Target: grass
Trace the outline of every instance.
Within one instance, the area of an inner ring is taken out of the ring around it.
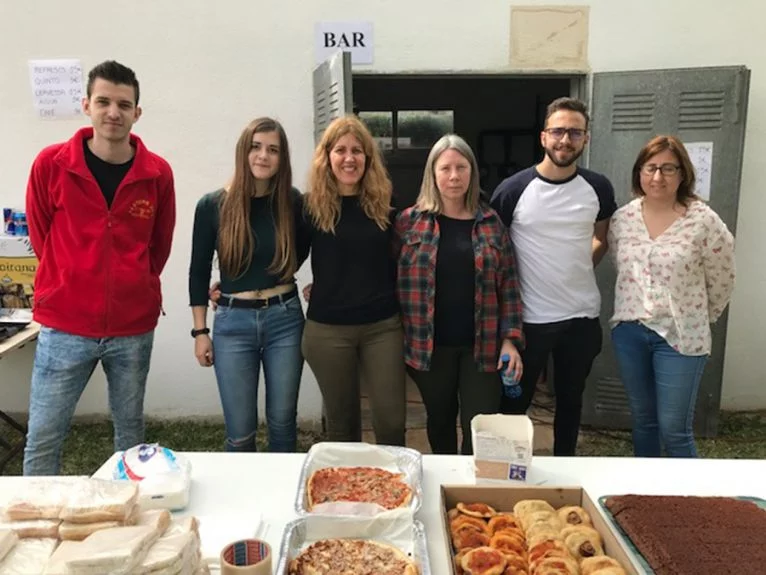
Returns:
[[[766,412],[722,412],[717,438],[697,439],[697,447],[700,457],[732,459],[742,458],[753,459],[766,459]],[[583,438],[582,445],[578,447],[578,456],[632,456],[632,448],[631,435],[629,431],[586,430],[582,432]]]
[[[113,435],[111,421],[104,420],[95,422],[81,423],[74,423],[63,447],[61,475],[93,474],[113,453]],[[146,427],[146,441],[157,442],[176,451],[203,451],[208,452],[223,451],[224,428],[223,423],[219,423],[189,419],[180,420],[162,420],[148,421]],[[318,434],[308,431],[299,431],[298,450],[304,452],[320,439]],[[22,471],[22,461],[20,455],[7,464],[1,475],[20,475]],[[267,451],[265,428],[258,436],[258,450]],[[10,437],[9,428],[0,422],[0,436]]]
[[[739,413],[723,412],[721,416],[719,437],[712,439],[702,439],[697,442],[701,458],[739,458],[766,459],[766,412]],[[112,428],[109,420],[89,423],[75,423],[64,445],[61,473],[66,475],[77,474],[92,474],[112,453]],[[147,441],[157,442],[178,451],[222,451],[224,432],[222,423],[186,419],[151,421],[147,423]],[[582,430],[583,438],[577,454],[584,456],[632,456],[630,433],[621,431]],[[322,439],[321,435],[310,431],[300,430],[298,440],[298,451],[305,452],[313,444]],[[16,457],[4,468],[3,475],[19,475],[21,471],[21,457]],[[260,450],[266,450],[265,433],[259,433],[258,444]],[[0,436],[12,437],[9,428],[0,422]]]

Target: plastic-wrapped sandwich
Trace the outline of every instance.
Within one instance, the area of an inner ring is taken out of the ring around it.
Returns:
[[[69,575],[98,575],[111,574],[115,575],[133,573],[142,562],[151,547],[161,534],[154,528],[150,526],[126,526],[97,531],[73,547],[72,554],[66,561]]]
[[[171,516],[169,511],[162,509],[153,509],[140,512],[137,517],[135,524],[138,525],[148,525],[156,529],[160,533],[166,536],[166,532],[171,524]]]
[[[6,515],[0,515],[0,530],[8,530],[12,531],[20,538],[55,538],[59,537],[59,529],[61,521],[57,519],[32,519],[20,521],[9,521]]]
[[[105,521],[90,523],[77,523],[66,521],[62,522],[58,529],[58,536],[62,541],[66,540],[71,541],[81,541],[97,531],[127,525],[149,525],[156,529],[159,533],[163,533],[170,523],[171,519],[170,513],[166,510],[156,510],[140,511],[139,507],[135,505],[134,510],[124,523],[119,521]]]
[[[0,561],[2,561],[5,557],[12,549],[18,541],[18,536],[14,531],[5,529],[7,530],[0,530]]]
[[[64,521],[75,523],[88,523],[112,521],[125,522],[133,512],[138,496],[138,487],[130,482],[113,481],[96,479],[91,478],[77,485],[62,508],[59,517]]]
[[[72,493],[82,482],[90,480],[81,477],[65,478],[58,477],[56,478],[33,478],[27,481],[22,486],[7,503],[4,513],[8,521],[22,521],[42,519],[58,520],[62,509],[66,504]]]
[[[21,575],[40,574],[45,572],[46,565],[58,543],[58,539],[48,538],[31,538],[19,540],[5,557],[0,562],[0,572],[4,575]]]
[[[194,533],[189,532],[180,534],[163,537],[152,546],[139,568],[133,572],[143,575],[174,575],[184,571],[191,573],[192,566],[198,564],[198,541]]]
[[[199,537],[199,522],[197,518],[193,516],[188,516],[173,521],[164,532],[163,536],[166,537],[172,535],[184,533],[188,532],[192,532]]]
[[[120,521],[108,521],[89,523],[75,523],[66,521],[59,524],[58,529],[58,537],[63,541],[81,541],[97,531],[117,527],[124,526]]]
[[[189,517],[172,522],[168,510],[149,510],[136,515],[136,526],[108,528],[92,534],[82,541],[63,541],[51,557],[43,574],[48,575],[159,575],[203,575],[208,572],[205,566],[200,565],[200,545],[197,518]]]
[[[78,550],[81,543],[76,541],[62,541],[51,556],[42,575],[69,575],[70,573],[67,563],[68,559],[77,556]]]
[[[197,563],[196,556],[195,535],[190,532],[179,535],[175,535],[158,540],[151,546],[140,564],[126,562],[123,555],[118,553],[111,559],[107,559],[105,550],[101,550],[96,561],[87,566],[83,561],[84,555],[87,551],[84,542],[65,541],[56,549],[47,566],[44,575],[72,575],[89,573],[102,575],[106,574],[157,575],[175,575],[181,573],[193,573]]]

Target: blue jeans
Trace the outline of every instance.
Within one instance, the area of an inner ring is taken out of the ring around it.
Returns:
[[[303,366],[301,345],[304,323],[303,311],[298,294],[282,302],[258,309],[219,306],[216,311],[213,332],[214,367],[223,409],[226,429],[225,450],[247,452],[256,451],[256,435],[258,427],[258,389],[260,368],[263,363],[266,392],[266,416],[268,428],[269,450],[273,452],[292,452],[296,451],[297,431],[296,420],[299,389]]]
[[[661,336],[638,322],[621,322],[611,330],[613,345],[618,360],[621,378],[627,392],[633,423],[633,436],[634,452],[637,457],[660,457],[663,446],[669,457],[697,457],[693,431],[693,420],[696,399],[707,356],[688,356],[675,351]]]
[[[109,403],[114,427],[114,447],[116,451],[128,449],[144,441],[144,416],[143,409],[146,380],[149,369],[154,336],[154,331],[136,336],[101,338],[89,338],[70,334],[47,327],[42,327],[37,342],[31,385],[28,429],[23,468],[24,475],[55,475],[59,473],[61,448],[69,429],[76,406],[99,360],[107,377]]]

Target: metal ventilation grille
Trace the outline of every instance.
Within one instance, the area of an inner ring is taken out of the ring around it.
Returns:
[[[329,110],[330,120],[340,117],[341,107],[341,87],[339,82],[335,82],[330,85],[329,92]]]
[[[710,92],[681,92],[680,104],[679,130],[722,128],[725,95],[723,91],[712,91]]]
[[[613,131],[640,130],[651,130],[654,122],[655,94],[616,94],[613,96],[611,124]]]
[[[630,412],[625,391],[620,379],[613,377],[604,377],[598,380],[597,385],[595,411],[600,414],[616,414],[629,416]]]
[[[341,91],[339,83],[335,82],[329,86],[329,90],[323,90],[317,93],[315,103],[315,120],[317,131],[321,134],[331,121],[340,116],[341,107],[340,105]]]
[[[316,130],[321,133],[328,124],[329,122],[329,114],[326,91],[322,90],[315,95],[315,122]]]

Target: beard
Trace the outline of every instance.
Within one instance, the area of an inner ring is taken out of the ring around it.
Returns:
[[[584,146],[579,150],[571,146],[560,145],[547,148],[545,150],[546,155],[552,162],[552,163],[558,167],[565,168],[570,166],[576,162],[582,154],[584,150]],[[556,157],[556,152],[560,151],[569,152],[571,155],[566,157],[566,159],[560,159]]]

